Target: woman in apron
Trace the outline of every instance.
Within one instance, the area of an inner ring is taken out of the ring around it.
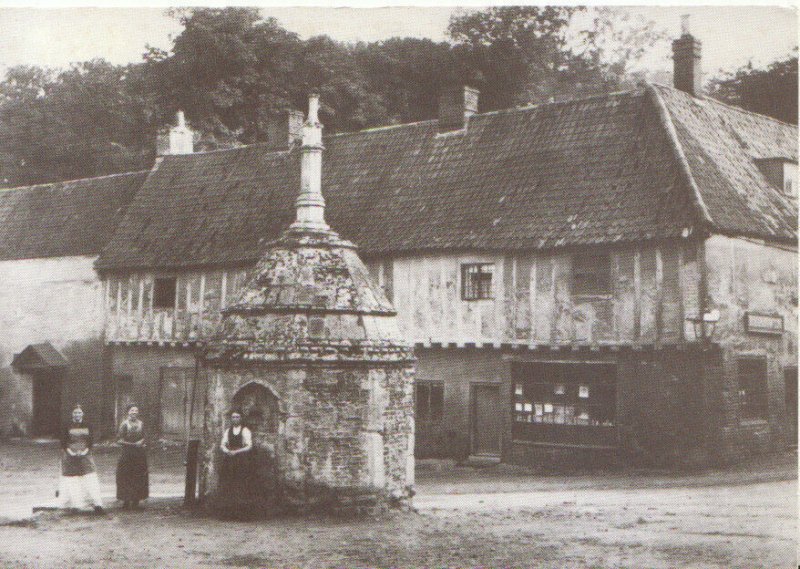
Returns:
[[[93,435],[91,427],[84,419],[84,413],[80,406],[76,406],[72,413],[72,421],[64,430],[62,438],[62,447],[61,476],[59,482],[59,494],[61,507],[70,510],[75,510],[93,507],[96,513],[103,513],[100,488],[95,466],[91,453],[93,441]]]
[[[138,415],[138,406],[129,404],[127,418],[121,423],[118,434],[118,441],[122,447],[122,453],[118,462],[116,471],[117,499],[123,502],[123,508],[137,507],[139,501],[146,499],[149,494],[149,480],[144,428],[142,422]]]
[[[253,466],[252,453],[253,447],[251,430],[242,424],[242,419],[240,411],[233,411],[230,416],[231,426],[224,432],[220,447],[223,454],[219,480],[219,489],[220,507],[223,513],[230,515],[246,516],[252,511],[254,504],[253,496],[257,483]]]

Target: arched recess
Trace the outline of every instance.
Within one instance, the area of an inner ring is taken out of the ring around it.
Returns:
[[[244,424],[250,428],[254,435],[260,438],[265,436],[270,439],[279,432],[281,420],[281,401],[272,388],[259,382],[251,381],[244,385],[237,391],[232,400],[232,407],[241,411]]]

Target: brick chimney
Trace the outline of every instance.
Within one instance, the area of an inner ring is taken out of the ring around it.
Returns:
[[[269,147],[275,149],[285,149],[301,142],[304,119],[303,112],[296,110],[289,110],[272,114],[268,119],[266,136]]]
[[[168,131],[158,135],[156,148],[158,156],[170,155],[189,154],[194,153],[194,132],[186,125],[184,112],[180,109],[176,115],[176,126],[172,126]]]
[[[479,91],[469,86],[458,86],[444,89],[439,96],[438,119],[439,132],[445,132],[463,129],[466,125],[470,116],[478,112]]]
[[[689,30],[689,16],[684,14],[681,18],[681,26],[682,30],[681,37],[673,41],[673,61],[674,65],[673,82],[676,88],[696,97],[702,96],[701,46],[701,42],[692,36]]]

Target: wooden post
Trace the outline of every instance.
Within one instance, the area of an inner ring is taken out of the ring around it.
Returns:
[[[191,507],[197,503],[197,489],[200,439],[190,439],[187,445],[186,468],[185,490],[184,505]]]

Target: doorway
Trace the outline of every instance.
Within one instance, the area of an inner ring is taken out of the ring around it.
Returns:
[[[477,383],[471,385],[471,451],[473,455],[499,457],[501,452],[501,443],[503,419],[503,411],[500,394],[500,384]]]
[[[60,433],[62,393],[63,370],[57,369],[43,369],[32,372],[32,435],[39,437],[58,437]]]
[[[785,398],[787,426],[787,438],[790,447],[798,447],[798,366],[789,366],[784,369],[785,383]]]

